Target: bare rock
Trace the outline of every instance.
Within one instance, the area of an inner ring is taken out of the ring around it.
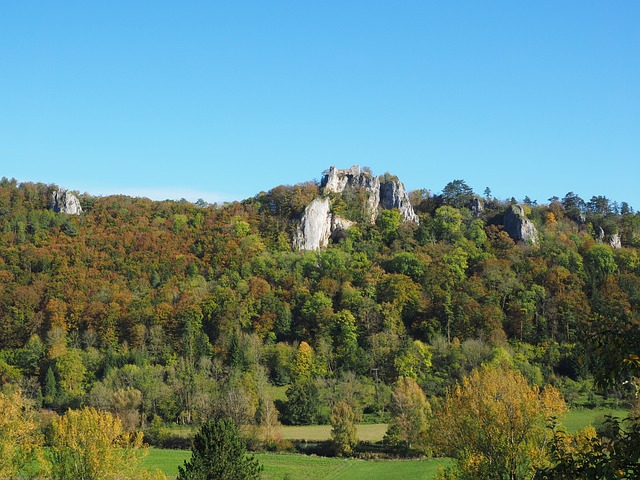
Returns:
[[[363,206],[364,212],[370,223],[374,223],[378,214],[380,199],[380,182],[378,177],[374,177],[368,169],[361,170],[359,166],[355,165],[348,169],[337,169],[334,165],[324,172],[321,182],[321,187],[323,194],[341,194],[348,190],[362,190],[365,194],[365,203]]]
[[[74,215],[79,215],[83,211],[79,199],[73,194],[63,189],[57,190],[52,193],[51,202],[51,209],[55,212],[64,213]]]
[[[484,205],[481,199],[477,197],[476,197],[471,200],[471,210],[474,217],[478,217],[484,210]]]
[[[504,229],[514,241],[537,243],[538,237],[537,229],[531,220],[527,219],[523,207],[517,204],[514,204],[509,207],[504,217]]]
[[[419,223],[419,219],[412,207],[408,195],[405,190],[403,183],[398,180],[392,180],[387,182],[381,183],[380,188],[380,206],[384,209],[398,209],[403,217],[404,221],[410,221],[415,223]]]
[[[349,169],[338,169],[334,166],[330,167],[323,175],[321,182],[321,187],[323,194],[341,194],[350,189],[363,191],[366,195],[364,210],[370,222],[374,224],[380,209],[399,209],[405,221],[419,222],[418,216],[414,212],[404,186],[398,179],[383,179],[373,176],[368,168],[361,169],[357,164]]]
[[[609,238],[609,243],[611,247],[615,249],[622,248],[621,237],[619,233],[614,233],[616,234],[612,234]]]
[[[370,223],[374,223],[378,215],[380,209],[398,209],[405,221],[419,222],[419,217],[415,214],[403,184],[395,177],[385,176],[381,178],[373,176],[370,170],[366,168],[361,170],[359,166],[354,166],[349,169],[338,169],[332,165],[323,175],[321,182],[321,191],[323,196],[315,199],[306,207],[300,222],[295,231],[293,241],[293,248],[297,250],[315,250],[326,247],[330,239],[336,240],[345,237],[347,230],[356,223],[331,213],[331,199],[337,195],[352,194],[352,198],[357,198],[361,201],[365,219]]]
[[[621,237],[619,233],[615,233],[608,236],[605,231],[602,227],[598,226],[595,228],[596,240],[600,243],[608,243],[613,249],[622,248]]]
[[[306,207],[300,223],[294,233],[293,244],[294,249],[299,250],[316,250],[326,247],[331,236],[332,224],[332,215],[330,211],[330,201],[328,197],[323,197],[315,199]]]
[[[342,218],[336,215],[333,215],[331,225],[331,239],[335,241],[346,237],[348,229],[352,227],[356,223],[346,219]]]

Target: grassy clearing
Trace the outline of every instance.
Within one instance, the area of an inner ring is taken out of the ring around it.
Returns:
[[[315,425],[313,426],[284,426],[281,428],[282,438],[290,440],[312,441],[325,441],[330,439],[331,425]],[[382,440],[388,426],[387,424],[362,424],[357,426],[357,433],[360,441],[377,442]]]
[[[589,425],[593,425],[598,423],[603,419],[605,415],[611,415],[622,419],[628,415],[628,410],[622,409],[606,408],[589,410],[585,409],[569,411],[566,415],[561,418],[561,423],[566,427],[569,432],[574,432]],[[282,439],[309,441],[325,441],[330,439],[331,425],[315,425],[313,426],[282,426]],[[388,426],[387,424],[362,424],[357,426],[358,437],[360,441],[365,441],[374,443],[382,440]]]
[[[599,423],[603,420],[605,415],[608,415],[622,419],[628,415],[629,411],[624,409],[602,408],[603,409],[583,410],[570,410],[565,416],[561,418],[561,423],[566,427],[569,432],[575,432],[589,425],[595,425]]]
[[[263,478],[270,480],[286,479],[291,480],[330,480],[395,479],[404,479],[408,478],[429,480],[434,478],[439,465],[447,466],[450,462],[446,459],[365,461],[361,460],[332,458],[294,454],[256,454],[256,457],[264,467]],[[150,449],[149,455],[145,459],[142,466],[148,469],[158,468],[170,478],[175,478],[178,472],[178,465],[182,465],[185,459],[189,458],[191,452],[180,450]]]
[[[314,441],[325,441],[330,439],[331,425],[313,425],[309,426],[281,426],[282,439],[316,442]],[[387,424],[362,424],[357,426],[358,435],[359,441],[377,442],[382,440],[388,426]],[[169,430],[172,435],[188,438],[193,436],[198,431],[197,427],[189,426],[178,426],[174,425]]]
[[[141,463],[141,468],[152,471],[158,469],[164,473],[168,478],[175,478],[178,473],[178,466],[183,465],[184,461],[191,457],[191,452],[188,450],[182,450],[164,449],[150,448],[148,454]]]

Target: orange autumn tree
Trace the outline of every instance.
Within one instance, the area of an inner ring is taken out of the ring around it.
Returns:
[[[456,459],[456,465],[441,474],[442,479],[510,479],[530,478],[535,467],[546,455],[545,449],[550,433],[545,426],[545,420],[563,412],[566,408],[563,398],[557,390],[551,387],[540,388],[529,385],[521,373],[507,368],[485,366],[474,371],[455,386],[449,390],[445,398],[435,409],[435,419],[432,432],[435,445],[442,453]]]

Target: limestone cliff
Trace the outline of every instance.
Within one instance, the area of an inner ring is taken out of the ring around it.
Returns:
[[[297,228],[293,240],[293,245],[296,250],[316,250],[326,247],[330,238],[335,238],[344,235],[346,231],[355,223],[331,213],[330,208],[331,205],[329,197],[321,197],[315,199],[306,207],[300,223]]]
[[[526,242],[537,243],[538,237],[537,229],[531,220],[527,219],[523,207],[520,205],[515,204],[510,206],[504,216],[504,228],[505,230],[513,240]]]
[[[367,222],[374,223],[381,209],[398,209],[404,220],[418,223],[419,220],[411,205],[403,184],[398,179],[387,176],[381,177],[373,176],[369,169],[365,168],[361,170],[359,166],[354,166],[349,169],[338,169],[333,166],[323,174],[321,182],[321,197],[315,199],[307,206],[294,234],[293,247],[298,250],[314,250],[326,247],[330,238],[335,238],[344,234],[354,223],[331,212],[332,198],[355,193],[362,203],[361,207],[363,215]]]
[[[617,249],[622,248],[622,246],[621,237],[619,233],[613,233],[609,238],[609,243],[612,248]]]
[[[598,225],[595,230],[598,241],[602,243],[607,242],[611,247],[615,249],[622,248],[621,237],[619,233],[615,233],[607,236],[603,228]]]
[[[370,223],[374,223],[377,217],[380,200],[380,181],[378,177],[374,177],[368,169],[361,170],[359,166],[354,166],[349,169],[338,169],[334,166],[324,173],[321,183],[321,190],[323,194],[342,194],[346,191],[354,191],[359,190],[365,193],[365,199],[363,207],[365,217]]]
[[[366,168],[362,169],[357,165],[347,169],[338,169],[333,166],[323,174],[321,188],[323,194],[337,193],[341,194],[349,190],[360,190],[365,192],[366,198],[364,208],[367,217],[371,223],[375,222],[380,209],[399,209],[405,221],[419,222],[418,217],[413,210],[403,184],[397,178],[377,177],[373,176],[370,170]]]
[[[52,193],[50,205],[53,212],[58,212],[75,215],[82,213],[82,208],[79,199],[73,194],[63,189],[57,190]]]
[[[404,186],[400,181],[392,180],[393,181],[383,182],[380,186],[380,206],[384,209],[398,209],[405,221],[411,221],[415,223],[419,223],[418,217],[410,203],[408,195],[405,190]]]
[[[330,210],[330,201],[328,197],[314,199],[305,209],[304,213],[294,235],[293,242],[294,249],[299,250],[316,250],[327,246],[331,234],[332,216]]]

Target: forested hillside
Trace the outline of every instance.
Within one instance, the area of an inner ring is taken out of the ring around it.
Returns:
[[[0,188],[0,383],[17,385],[38,405],[63,411],[68,407],[92,406],[114,411],[133,429],[161,421],[198,423],[220,412],[245,424],[263,424],[273,409],[272,386],[289,385],[288,401],[278,402],[281,421],[291,423],[327,422],[329,412],[322,408],[347,396],[361,413],[378,413],[391,402],[391,385],[400,377],[414,379],[428,397],[443,395],[448,387],[478,366],[507,362],[534,384],[556,386],[569,402],[599,403],[610,397],[628,402],[634,394],[631,384],[624,384],[638,369],[640,282],[640,216],[629,206],[600,196],[585,200],[572,193],[539,205],[525,197],[522,209],[538,230],[537,242],[514,242],[502,226],[505,213],[513,202],[492,198],[489,190],[479,197],[461,180],[452,181],[437,195],[426,190],[409,192],[419,223],[403,222],[396,210],[384,210],[373,225],[361,220],[358,194],[333,195],[331,209],[357,222],[319,251],[293,251],[291,238],[307,204],[321,192],[316,182],[277,187],[240,202],[218,205],[111,196],[78,195],[84,211],[79,216],[52,212],[48,205],[56,186],[2,179]],[[594,377],[621,379],[605,391],[592,385]],[[609,242],[616,237],[622,242],[613,249]]]

